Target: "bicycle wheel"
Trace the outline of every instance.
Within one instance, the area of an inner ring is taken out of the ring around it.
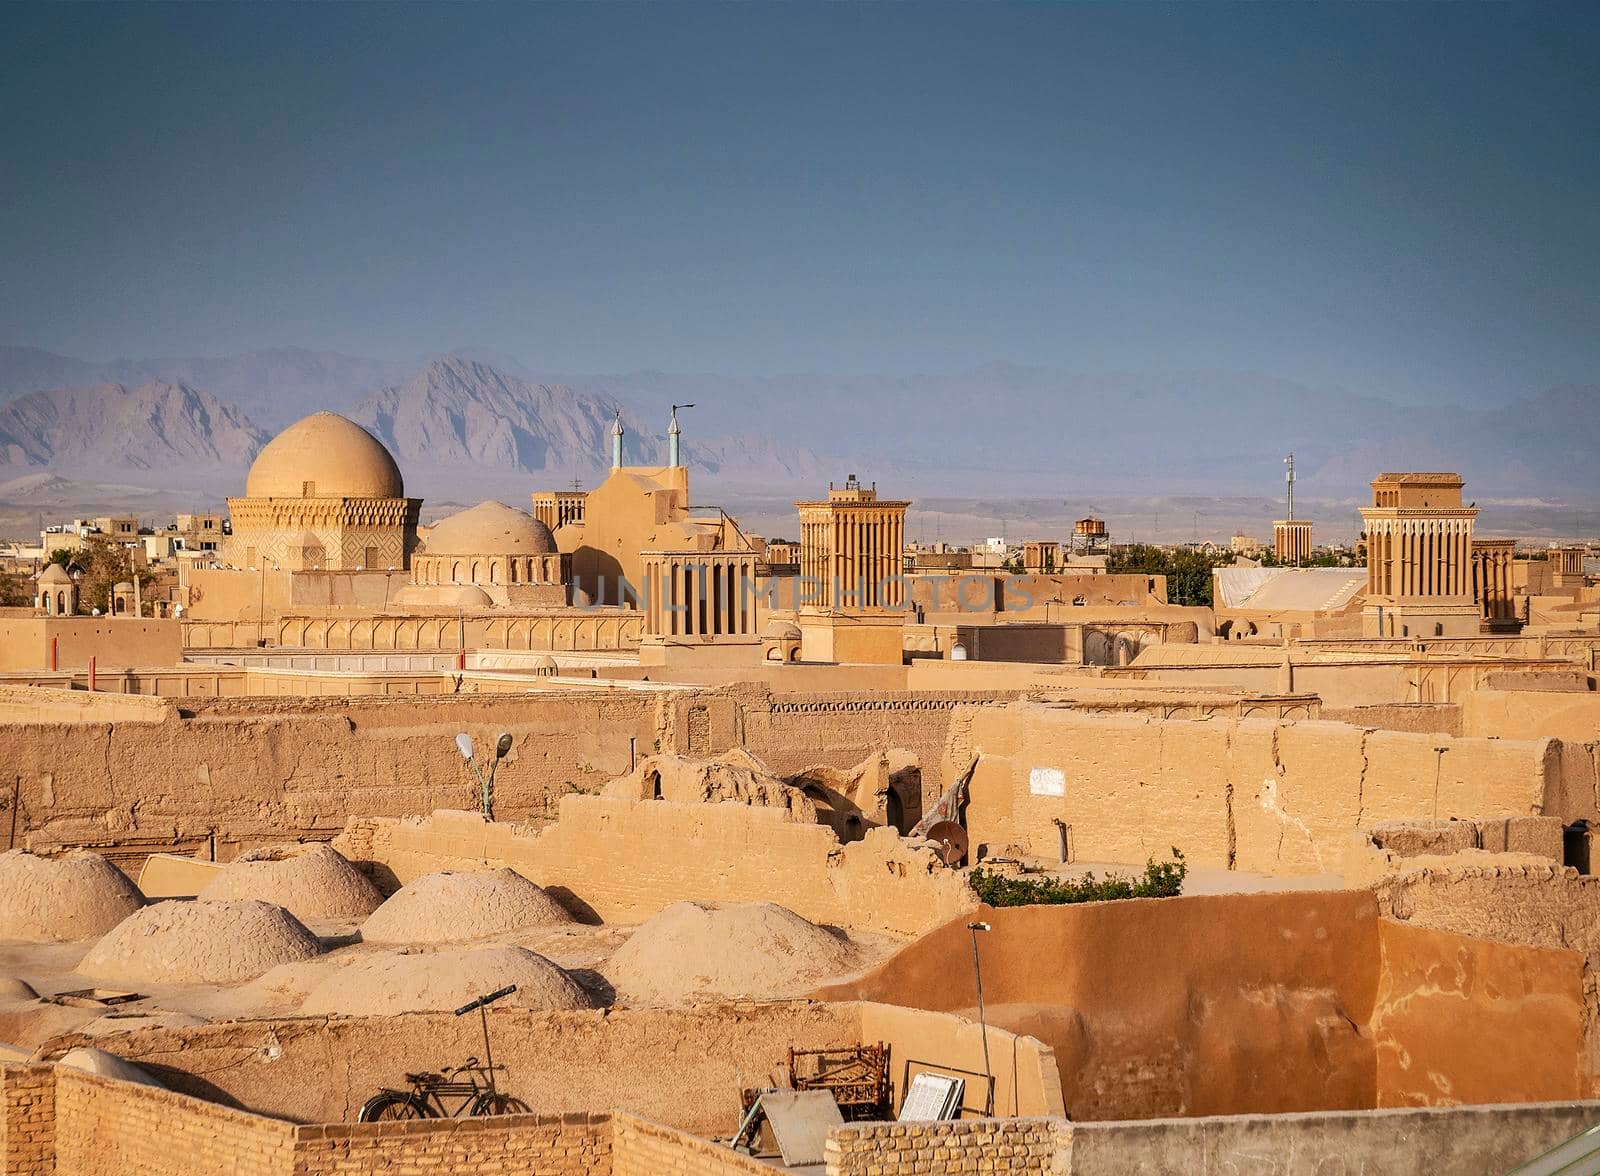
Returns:
[[[503,1094],[496,1095],[485,1092],[474,1103],[469,1114],[473,1116],[484,1116],[531,1113],[529,1106],[519,1099]]]
[[[435,1117],[427,1105],[413,1095],[392,1091],[384,1091],[368,1100],[358,1113],[357,1121],[363,1123]]]

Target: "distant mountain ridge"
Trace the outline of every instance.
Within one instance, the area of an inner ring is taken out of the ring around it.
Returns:
[[[20,471],[32,469],[101,477],[108,472],[125,473],[150,472],[165,476],[190,471],[205,473],[243,469],[270,437],[235,405],[190,386],[152,380],[136,387],[108,384],[28,394],[0,407],[0,470]]]
[[[624,426],[624,461],[636,465],[663,465],[668,459],[663,422],[653,430],[634,412],[611,397],[558,384],[537,383],[510,376],[486,364],[458,355],[436,360],[406,382],[371,394],[354,409],[351,416],[386,444],[408,475],[446,470],[538,474],[550,488],[571,479],[595,482],[609,469],[611,426],[620,410]],[[684,460],[711,474],[730,478],[798,480],[817,476],[823,465],[810,451],[782,448],[761,436],[693,439],[693,420],[686,418]]]
[[[1294,451],[1304,493],[1353,502],[1366,498],[1366,482],[1383,470],[1452,468],[1466,476],[1470,495],[1599,503],[1600,385],[1566,385],[1508,401],[1499,407],[1411,406],[1255,373],[1078,374],[998,362],[961,372],[892,376],[789,375],[763,378],[646,372],[612,375],[542,375],[510,358],[479,349],[400,363],[288,348],[211,359],[125,360],[98,366],[31,348],[0,347],[0,395],[105,382],[133,387],[153,378],[213,394],[271,431],[310,411],[327,407],[361,420],[391,445],[404,468],[427,484],[557,482],[602,477],[610,448],[603,429],[622,407],[630,461],[664,462],[664,430],[670,404],[694,402],[684,419],[687,457],[717,480],[751,486],[816,486],[855,471],[897,493],[1073,497],[1180,494],[1282,496],[1282,455]],[[78,378],[111,368],[143,374],[131,379]]]

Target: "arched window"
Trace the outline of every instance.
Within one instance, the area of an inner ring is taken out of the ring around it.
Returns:
[[[450,578],[450,582],[453,584],[460,582],[461,563],[458,561],[452,563]]]

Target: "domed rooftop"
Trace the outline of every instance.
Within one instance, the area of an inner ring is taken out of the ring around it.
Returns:
[[[554,536],[544,523],[525,512],[491,499],[442,520],[429,530],[423,543],[423,554],[439,556],[507,555],[548,555],[557,552]]]
[[[42,584],[72,584],[71,576],[60,563],[51,563],[38,575],[38,582]]]
[[[773,618],[763,628],[760,635],[763,639],[799,640],[803,637],[798,626],[792,622],[779,618]]]
[[[306,417],[285,429],[262,449],[249,471],[245,496],[253,498],[404,498],[403,480],[395,461],[383,444],[355,422],[326,410]]]

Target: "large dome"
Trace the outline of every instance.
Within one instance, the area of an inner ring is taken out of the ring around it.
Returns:
[[[557,553],[557,548],[552,533],[543,522],[524,512],[495,501],[487,501],[442,520],[428,531],[423,542],[423,554],[435,556],[524,555],[547,555]]]
[[[404,498],[403,480],[395,461],[384,445],[359,425],[341,415],[323,411],[309,416],[286,428],[260,451],[247,477],[246,496],[252,498]]]

